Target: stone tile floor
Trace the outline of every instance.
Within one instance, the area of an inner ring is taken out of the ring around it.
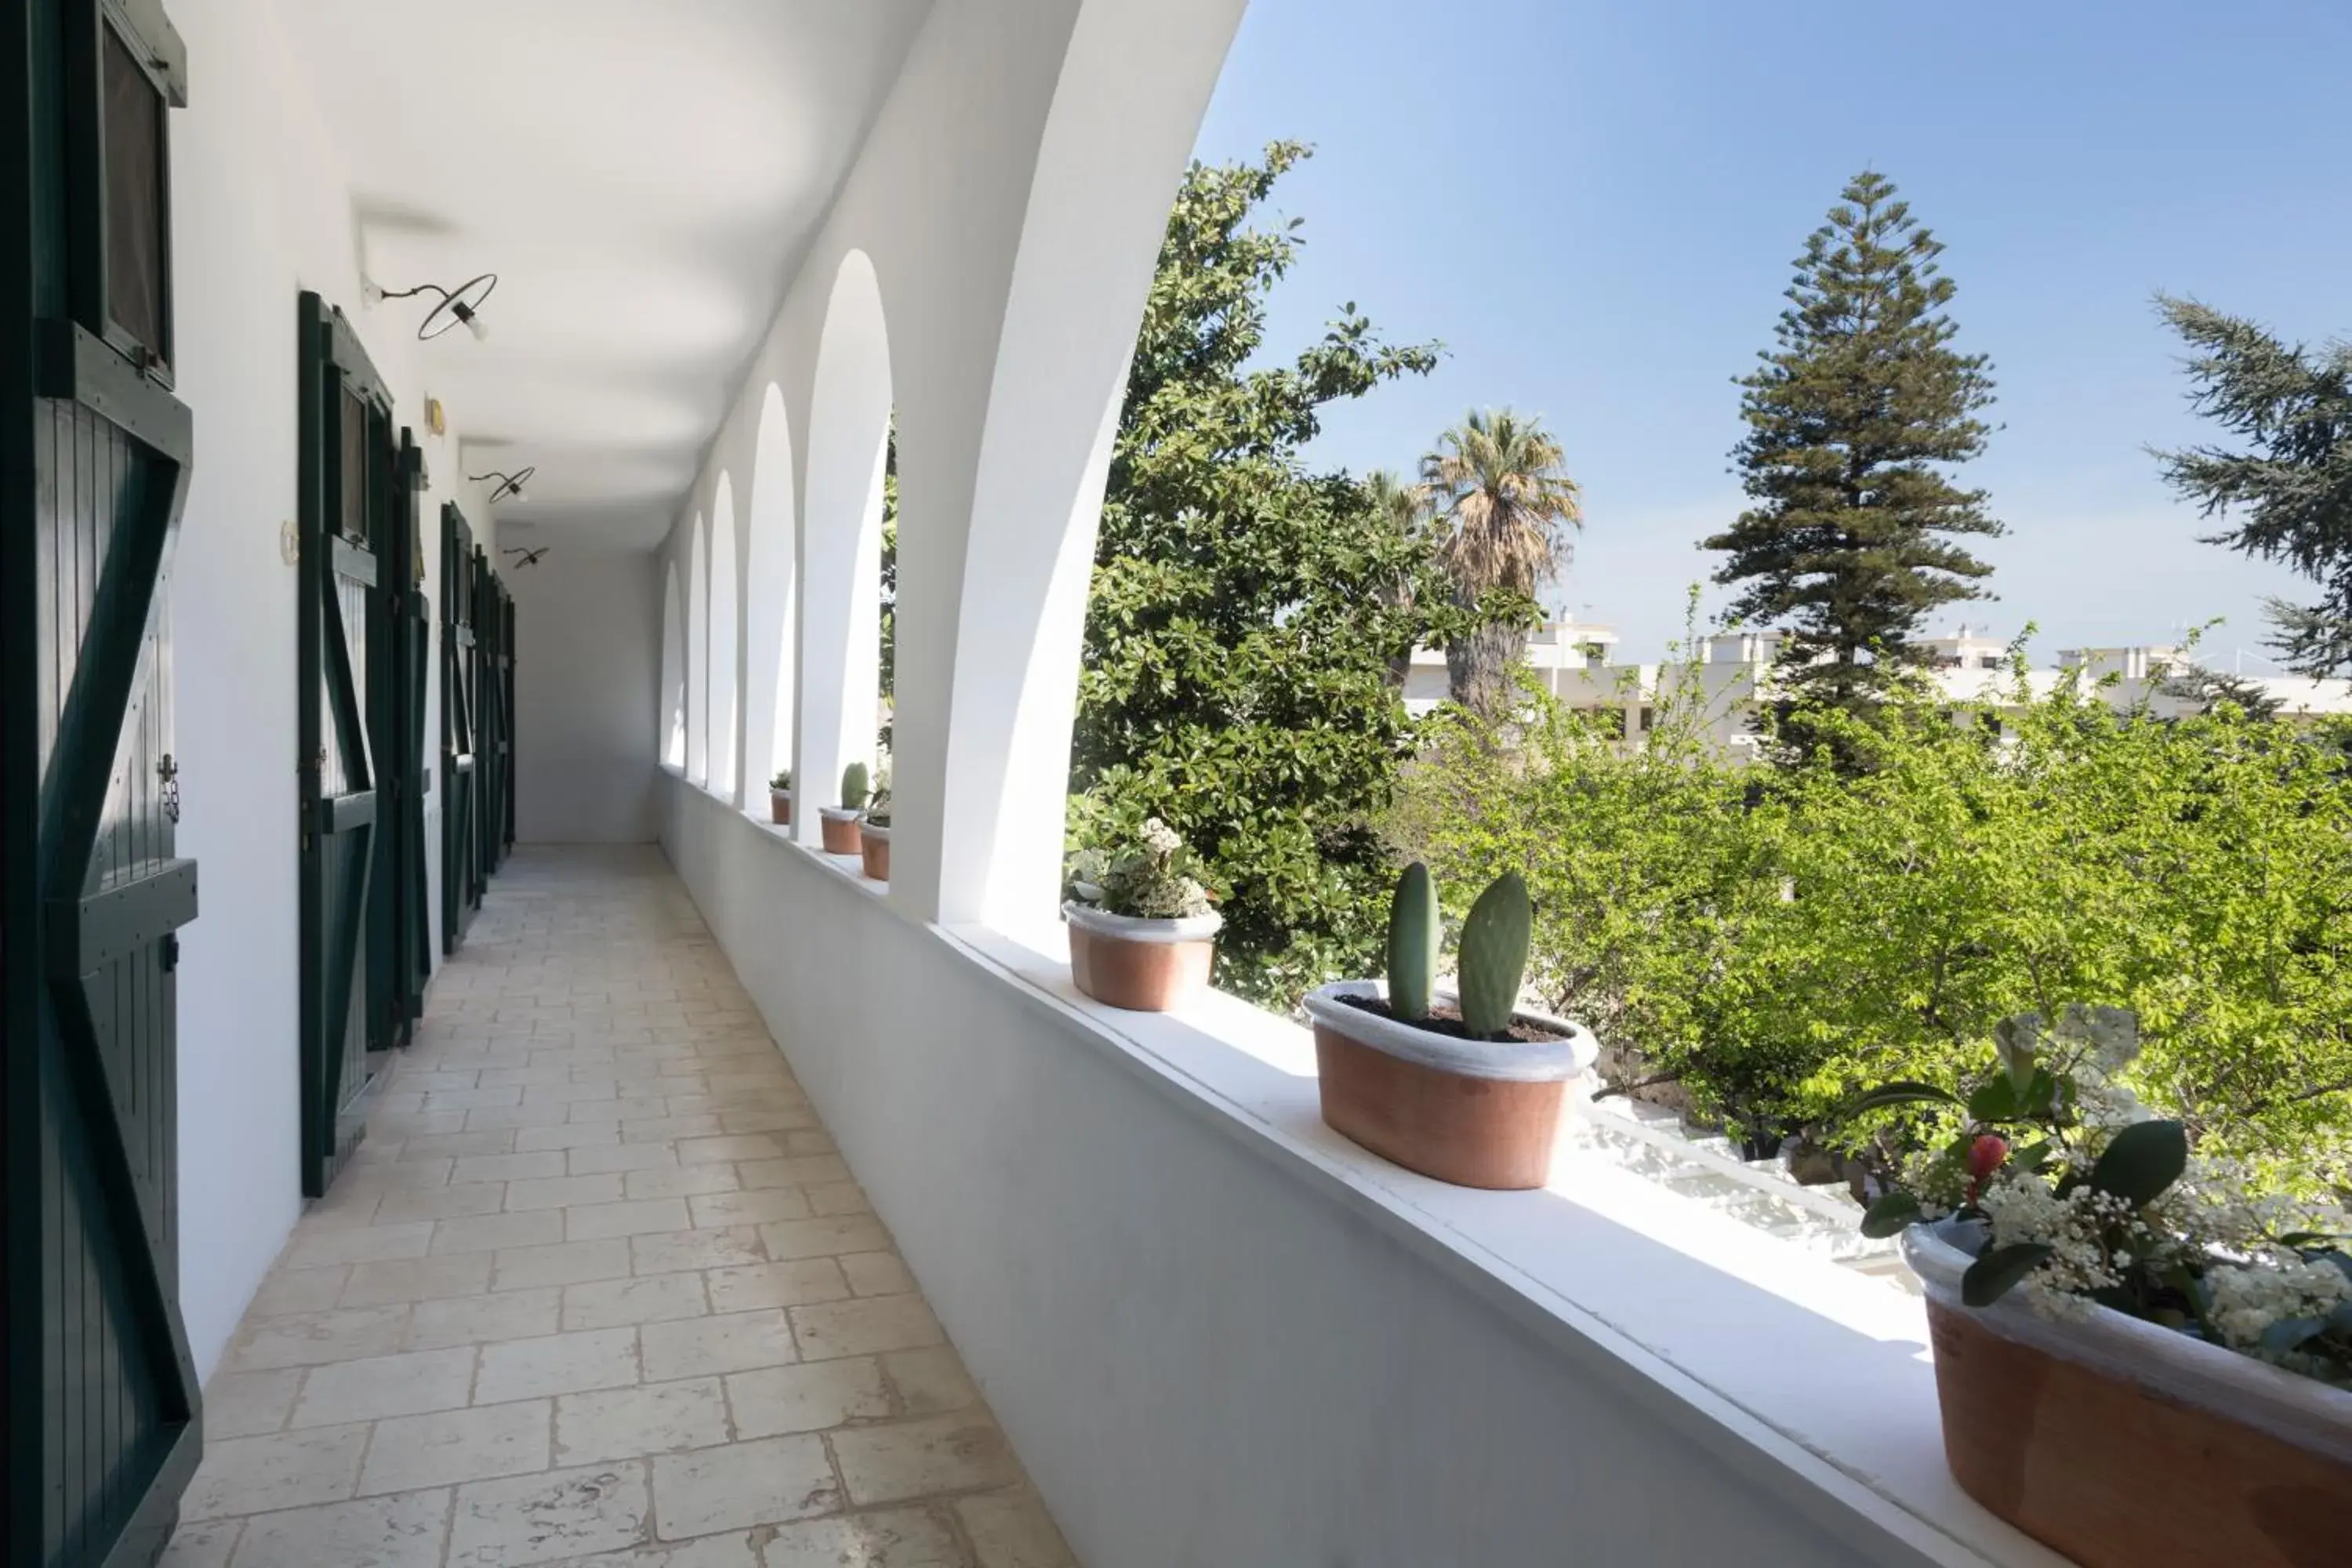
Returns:
[[[688,895],[655,849],[521,848],[500,873],[460,950],[436,976],[415,1045],[400,1055],[354,1161],[306,1215],[257,1294],[206,1391],[206,1449],[164,1564],[200,1568],[1076,1568],[1055,1526]]]

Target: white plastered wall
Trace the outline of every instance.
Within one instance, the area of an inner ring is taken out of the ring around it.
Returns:
[[[656,729],[659,659],[659,583],[644,551],[598,546],[563,532],[509,526],[504,536],[516,549],[546,549],[531,564],[512,563],[503,575],[516,605],[519,647],[516,668],[516,835],[518,842],[540,844],[645,843],[655,837],[654,786],[660,771],[646,740]]]
[[[452,408],[449,436],[431,436],[423,416],[436,355],[466,352],[472,340],[419,344],[413,310],[362,305],[351,198],[307,80],[278,33],[273,7],[231,0],[181,0],[172,10],[190,56],[191,103],[172,118],[177,395],[194,411],[195,456],[171,588],[182,804],[179,850],[201,863],[201,915],[182,934],[178,1037],[182,1304],[199,1373],[207,1374],[298,1216],[298,844],[296,751],[296,570],[281,554],[280,530],[297,516],[297,293],[310,288],[345,310],[424,451],[431,481],[423,510],[427,592],[438,599],[440,505],[458,501],[482,542],[496,551],[494,525],[480,488],[463,481],[457,442],[464,411]],[[438,953],[439,781],[427,798],[428,871]],[[438,770],[438,674],[428,682],[427,765]]]

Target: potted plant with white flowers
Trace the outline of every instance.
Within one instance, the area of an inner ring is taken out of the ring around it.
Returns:
[[[887,883],[890,875],[890,780],[887,769],[881,770],[857,824],[865,877]]]
[[[1214,938],[1223,922],[1203,883],[1192,874],[1196,861],[1180,835],[1155,816],[1146,821],[1132,841],[1108,854],[1091,849],[1076,858],[1063,908],[1068,925],[1073,978],[1082,993],[1115,1006],[1139,1011],[1167,1011],[1208,984],[1213,962]]]
[[[2284,1197],[2251,1195],[2244,1168],[2195,1153],[2183,1123],[2152,1117],[2116,1076],[2137,1051],[2136,1017],[2118,1009],[2070,1006],[2054,1024],[2027,1014],[1998,1026],[1993,1070],[1957,1089],[1917,1081],[1893,1082],[1857,1100],[1856,1112],[1898,1107],[1938,1119],[1951,1136],[1908,1164],[1866,1212],[1864,1233],[1895,1237],[1925,1288],[1948,1464],[1962,1488],[1999,1516],[2090,1568],[2143,1568],[2155,1563],[2301,1568],[2352,1561],[2352,1256],[2345,1248],[2352,1216]]]
[[[1323,1120],[1337,1131],[1404,1167],[1454,1184],[1493,1189],[1537,1188],[1548,1180],[1568,1082],[1592,1065],[1598,1043],[1582,1026],[1519,1007],[1534,910],[1522,878],[1507,871],[1479,894],[1461,928],[1456,986],[1439,988],[1440,921],[1437,897],[1426,867],[1416,861],[1402,872],[1391,900],[1386,981],[1339,982],[1318,988],[1305,999],[1314,1027]]]
[[[772,823],[789,826],[792,819],[793,793],[791,769],[779,769],[771,779],[771,799]]]
[[[822,845],[826,853],[839,855],[860,855],[862,841],[860,820],[869,795],[869,772],[865,763],[852,763],[845,767],[840,784],[839,805],[820,808]]]

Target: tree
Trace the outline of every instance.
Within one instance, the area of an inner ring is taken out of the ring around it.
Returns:
[[[1374,514],[1396,538],[1414,547],[1401,562],[1394,580],[1377,590],[1383,605],[1407,613],[1415,607],[1417,580],[1425,563],[1432,521],[1429,493],[1424,487],[1406,482],[1391,470],[1380,469],[1367,475],[1364,481],[1367,500]],[[1408,649],[1391,656],[1389,677],[1391,688],[1402,692],[1410,675],[1413,650]]]
[[[1190,168],[1175,202],[1140,328],[1114,447],[1096,552],[1073,751],[1071,833],[1079,846],[1109,844],[1158,815],[1189,841],[1221,902],[1220,984],[1280,1004],[1343,968],[1365,969],[1381,938],[1390,870],[1373,824],[1410,750],[1408,719],[1388,677],[1392,659],[1443,634],[1444,583],[1424,544],[1394,526],[1356,477],[1309,468],[1300,456],[1327,405],[1433,367],[1435,345],[1391,345],[1350,303],[1322,338],[1287,363],[1259,363],[1266,295],[1289,268],[1298,243],[1297,220],[1275,229],[1249,227],[1251,214],[1307,149],[1276,142],[1258,163]]]
[[[2273,599],[2268,606],[2277,633],[2271,642],[2298,671],[2323,676],[2352,671],[2352,341],[2336,341],[2316,351],[2289,345],[2250,321],[2223,314],[2196,301],[2158,295],[2158,310],[2195,353],[2187,363],[2193,407],[2252,446],[2248,453],[2200,447],[2158,454],[2171,487],[2211,520],[2238,509],[2237,525],[2207,540],[2266,560],[2284,561],[2321,585],[2320,602],[2305,606]]]
[[[1472,411],[1462,424],[1444,433],[1422,464],[1422,474],[1445,531],[1441,552],[1453,581],[1456,605],[1474,620],[1447,647],[1449,680],[1454,700],[1481,715],[1493,716],[1511,694],[1510,669],[1523,658],[1536,591],[1562,566],[1568,552],[1563,531],[1582,525],[1579,487],[1564,471],[1562,449],[1536,420],[1524,420],[1507,408],[1498,412]],[[1496,613],[1480,618],[1477,611],[1499,595],[1507,597]]]
[[[1799,258],[1772,348],[1739,384],[1748,434],[1732,455],[1753,505],[1702,547],[1728,553],[1714,580],[1741,588],[1728,610],[1733,618],[1787,626],[1779,677],[1784,691],[1816,705],[1866,710],[1897,670],[1925,658],[1913,639],[1927,612],[1947,603],[1987,596],[1979,584],[1991,570],[1954,540],[2004,531],[1985,510],[1986,492],[1958,488],[1942,470],[1981,453],[1989,429],[1975,415],[1992,402],[1987,358],[1953,350],[1957,328],[1945,310],[1956,289],[1936,263],[1944,247],[1913,219],[1890,180],[1868,171],[1853,178]]]

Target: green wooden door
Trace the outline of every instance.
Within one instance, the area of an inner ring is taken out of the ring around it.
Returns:
[[[457,507],[446,503],[442,511],[442,658],[441,661],[443,819],[443,950],[453,953],[462,940],[481,896],[479,831],[477,812],[481,771],[477,739],[478,700],[474,551],[470,529]]]
[[[173,395],[166,108],[185,103],[185,50],[156,4],[29,0],[0,11],[0,1265],[5,1265],[0,1560],[16,1568],[150,1563],[162,1551],[200,1449],[200,1399],[178,1308],[176,1205],[176,931],[196,914],[196,867],[176,852],[180,770],[174,757],[167,580],[192,455],[192,418]]]
[[[473,563],[479,756],[481,761],[478,787],[478,895],[501,864],[509,842],[511,808],[511,665],[509,640],[509,601],[486,551],[477,548]]]
[[[389,734],[384,774],[393,801],[382,870],[386,885],[390,1002],[387,1024],[396,1043],[406,1044],[422,1012],[432,963],[425,802],[432,784],[425,731],[432,625],[425,579],[423,518],[427,479],[424,457],[408,428],[402,427],[393,513],[394,526],[384,614],[387,683],[383,711]]]
[[[369,661],[379,649],[383,598],[379,552],[389,529],[394,463],[389,396],[341,312],[307,290],[299,300],[300,348],[298,636],[300,837],[302,1189],[320,1196],[360,1138],[381,1076],[383,1008],[373,994],[387,972],[371,950],[389,933],[373,902],[385,799],[379,788],[377,756],[383,731],[383,687]]]

